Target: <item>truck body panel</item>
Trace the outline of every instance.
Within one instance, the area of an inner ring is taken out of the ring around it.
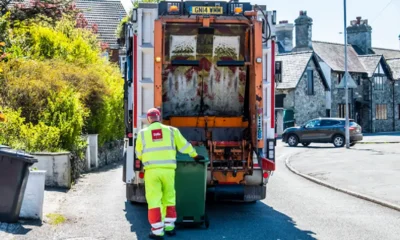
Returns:
[[[254,8],[249,3],[213,2],[213,6],[206,6],[205,2],[162,2],[158,4],[140,3],[134,14],[134,18],[126,27],[125,45],[127,49],[125,99],[126,142],[124,152],[125,159],[123,180],[127,183],[127,199],[131,201],[144,202],[143,166],[135,156],[134,149],[136,133],[148,125],[145,112],[154,106],[162,111],[162,123],[178,128],[188,141],[194,145],[205,146],[208,151],[210,162],[207,172],[208,195],[217,200],[250,201],[264,199],[266,195],[266,185],[271,174],[275,170],[274,155],[275,146],[274,99],[274,47],[272,21],[273,13]]]

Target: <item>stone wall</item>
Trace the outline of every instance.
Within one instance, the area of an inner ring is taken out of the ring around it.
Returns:
[[[393,131],[393,84],[390,79],[386,79],[384,83],[384,87],[383,90],[375,90],[374,88],[374,84],[372,84],[372,109],[373,125],[372,123],[373,128],[372,131],[375,132],[386,132]],[[387,119],[385,120],[380,120],[376,119],[376,105],[378,104],[382,104],[386,105],[387,113]]]
[[[322,79],[319,73],[316,69],[313,61],[310,61],[308,67],[313,68],[314,80],[314,95],[307,95],[307,70],[304,74],[297,87],[294,91],[294,114],[295,122],[298,126],[313,118],[325,117],[326,113],[326,103],[325,88],[323,84]]]
[[[400,80],[397,80],[395,83],[394,87],[395,91],[395,131],[400,131]]]
[[[359,74],[352,73],[350,74],[355,82],[359,82],[358,88],[353,89],[349,89],[349,105],[350,103],[349,117],[353,119],[360,124],[364,132],[370,132],[370,126],[371,112],[368,93],[370,84],[369,80],[364,78]],[[338,72],[332,71],[331,76],[331,103],[332,101],[331,110],[331,117],[344,117],[339,115],[339,104],[346,104],[345,90],[337,87],[339,84],[338,77]],[[359,102],[359,107],[360,108],[356,109],[356,102]],[[367,98],[365,98],[365,94],[367,94]],[[341,77],[343,80],[343,73]]]
[[[118,162],[123,160],[123,151],[124,141],[122,140],[117,140],[112,142],[104,144],[103,146],[99,148],[99,167],[100,167],[113,163]]]
[[[71,178],[74,183],[78,178],[79,178],[81,174],[87,171],[87,160],[84,153],[84,150],[81,151],[72,153],[70,157],[71,167]]]

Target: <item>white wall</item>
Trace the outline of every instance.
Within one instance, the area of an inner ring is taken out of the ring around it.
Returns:
[[[46,175],[45,186],[57,187],[70,188],[72,180],[71,179],[71,172],[70,153],[36,153],[32,155],[39,161],[33,165],[32,168],[36,167],[40,170],[46,170]]]

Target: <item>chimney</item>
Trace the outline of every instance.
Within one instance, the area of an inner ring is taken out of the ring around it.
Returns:
[[[312,48],[312,25],[313,19],[307,16],[307,11],[300,11],[300,15],[299,16],[295,21],[296,42],[296,51],[302,51],[311,50]]]
[[[278,25],[276,25],[275,30],[277,41],[278,42],[279,42],[284,49],[285,52],[291,52],[293,48],[293,34],[294,24],[290,23],[289,24],[287,20],[283,20],[285,21],[280,21]]]
[[[358,47],[362,52],[358,54],[369,54],[372,47],[372,27],[368,25],[368,20],[364,19],[361,18],[363,17],[356,17],[356,20],[352,20],[347,28],[347,36],[348,44],[354,45]]]

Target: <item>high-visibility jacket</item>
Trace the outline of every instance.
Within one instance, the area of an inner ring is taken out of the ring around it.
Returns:
[[[184,154],[188,154],[192,157],[196,157],[197,153],[193,147],[182,135],[178,129],[173,127],[164,125],[158,122],[154,122],[148,127],[141,130],[138,134],[136,141],[136,145],[135,152],[138,159],[142,161],[144,169],[161,168],[165,168],[176,169],[176,150]]]

